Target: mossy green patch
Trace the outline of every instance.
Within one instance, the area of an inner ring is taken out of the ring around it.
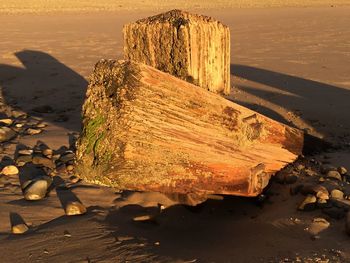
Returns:
[[[96,151],[96,147],[98,144],[99,140],[103,139],[105,135],[103,130],[99,129],[106,121],[105,117],[100,114],[96,114],[98,115],[91,119],[90,119],[84,128],[84,136],[86,143],[86,148],[85,153],[89,154]]]

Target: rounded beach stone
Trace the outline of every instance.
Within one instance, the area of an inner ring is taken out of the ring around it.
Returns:
[[[27,200],[33,201],[42,199],[46,196],[48,189],[52,182],[52,179],[49,177],[43,177],[26,183],[22,186],[25,186],[23,192],[24,198]]]
[[[335,171],[331,170],[333,171],[328,171],[326,176],[329,178],[332,178],[337,180],[342,181],[342,178],[339,172],[337,171]]]
[[[70,216],[79,215],[85,214],[87,212],[86,208],[81,202],[73,201],[72,202],[68,202],[66,205],[65,210],[66,215]]]
[[[7,165],[9,166],[6,166],[2,169],[1,174],[8,176],[17,175],[19,172],[18,168],[16,166],[12,165]]]
[[[344,197],[344,193],[341,191],[337,189],[335,189],[331,191],[331,197],[337,199],[343,199]]]
[[[341,175],[343,175],[347,174],[347,169],[346,168],[341,166],[342,167],[338,167],[337,170]]]
[[[330,224],[326,219],[322,218],[314,218],[312,223],[311,223],[309,227],[308,232],[313,235],[317,235],[321,232],[327,229],[330,225]]]
[[[314,210],[316,206],[317,198],[313,195],[308,195],[299,206],[298,208],[299,210],[308,211]]]
[[[11,227],[11,230],[13,234],[22,234],[28,231],[29,229],[27,225],[23,223],[19,224],[18,224]]]
[[[10,128],[6,127],[0,127],[0,142],[3,142],[8,141],[14,138],[17,134],[15,131]]]

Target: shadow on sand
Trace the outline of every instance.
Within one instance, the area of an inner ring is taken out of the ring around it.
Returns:
[[[80,116],[82,104],[84,99],[87,86],[87,81],[80,75],[49,54],[40,51],[32,50],[25,50],[15,53],[15,55],[25,68],[8,65],[0,64],[0,85],[3,90],[3,94],[6,104],[17,107],[33,116],[37,116],[42,117],[44,121],[53,122],[60,122],[60,126],[77,131],[80,129]],[[39,111],[34,109],[39,107]],[[49,105],[52,109],[48,108]]]
[[[250,66],[237,64],[231,64],[231,74],[238,77],[269,87],[268,89],[253,87],[249,85],[236,85],[242,90],[250,94],[293,112],[299,113],[299,117],[310,126],[319,132],[323,133],[330,128],[330,124],[334,126],[332,128],[338,128],[337,125],[348,125],[348,120],[350,117],[350,105],[349,101],[350,95],[350,91],[339,87],[311,80]],[[236,102],[278,121],[293,125],[272,109],[259,105],[246,103],[242,101],[236,101]],[[340,132],[335,129],[334,135],[340,135]]]
[[[264,256],[274,256],[260,247],[269,247],[268,243],[275,243],[282,236],[287,236],[292,240],[301,236],[307,236],[302,227],[288,226],[278,226],[266,221],[260,220],[261,208],[257,206],[253,199],[237,197],[226,197],[224,201],[209,200],[200,205],[200,209],[188,209],[182,205],[172,205],[159,214],[155,207],[145,207],[138,205],[128,205],[116,210],[111,209],[103,222],[117,241],[121,241],[121,245],[132,244],[144,244],[144,250],[148,250],[153,254],[170,258],[179,262],[226,262],[230,261],[237,256],[237,262],[241,262],[242,258],[258,259]],[[146,214],[155,214],[154,219],[147,221],[135,222],[132,218]],[[246,255],[250,251],[254,251],[254,255]],[[246,247],[246,251],[239,251],[242,247]],[[265,241],[266,245],[261,246],[261,242]],[[239,244],[240,249],[234,248]],[[253,260],[250,262],[259,262]]]

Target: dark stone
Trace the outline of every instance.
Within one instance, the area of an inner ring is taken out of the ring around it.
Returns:
[[[328,177],[326,178],[330,178],[335,179],[341,181],[342,181],[342,178],[339,172],[337,171],[330,170],[332,171],[328,171],[326,176]]]
[[[55,167],[55,165],[52,160],[42,156],[34,156],[32,160],[33,164],[41,165],[51,169],[54,169]]]
[[[14,138],[17,134],[15,131],[10,128],[6,127],[0,127],[0,143],[3,142],[9,141],[10,140]]]
[[[317,198],[316,197],[312,195],[308,195],[303,201],[298,208],[300,210],[307,211],[311,211],[315,209],[316,207]]]
[[[32,156],[30,155],[23,155],[19,156],[16,160],[16,164],[22,166],[27,163],[32,162]]]
[[[39,200],[44,198],[47,194],[50,186],[51,186],[52,182],[52,178],[47,176],[43,176],[43,177],[36,178],[27,182],[24,184],[25,186],[23,190],[23,194],[25,199],[28,200]]]

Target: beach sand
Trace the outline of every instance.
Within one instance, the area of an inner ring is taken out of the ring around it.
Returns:
[[[350,169],[350,69],[350,12],[349,1],[262,1],[253,4],[249,1],[219,1],[215,5],[209,1],[178,1],[176,6],[167,1],[135,1],[132,6],[125,1],[98,1],[94,6],[93,1],[57,1],[53,3],[31,0],[19,5],[17,1],[0,1],[0,84],[4,106],[18,108],[33,115],[32,108],[49,104],[55,111],[38,116],[49,125],[42,134],[21,137],[2,147],[1,158],[13,157],[17,144],[32,146],[40,140],[53,149],[69,145],[69,135],[80,132],[80,114],[89,76],[96,62],[102,58],[123,59],[122,25],[126,23],[177,7],[212,16],[229,26],[231,31],[231,95],[227,98],[275,119],[305,130],[309,133],[328,140],[343,148],[327,153],[322,153],[311,158],[324,160],[336,166],[342,165]],[[306,229],[314,217],[325,217],[320,210],[305,212],[295,210],[304,196],[289,194],[289,186],[273,183],[269,191],[273,193],[263,206],[258,206],[255,199],[227,197],[223,200],[209,200],[195,209],[179,205],[170,206],[157,216],[156,222],[133,222],[133,216],[158,213],[157,202],[164,197],[156,193],[117,193],[112,189],[81,182],[63,191],[53,191],[44,200],[33,202],[25,201],[19,186],[18,179],[15,175],[0,190],[0,262],[287,262],[323,262],[317,259],[327,258],[332,262],[350,262],[350,239],[344,232],[344,221],[327,218],[332,225],[316,239],[312,239]],[[60,200],[73,197],[78,197],[88,209],[87,215],[66,217]],[[28,234],[16,236],[10,234],[10,213],[17,213],[32,227]],[[62,114],[69,119],[64,122],[55,122]],[[49,3],[48,7],[41,3]]]

